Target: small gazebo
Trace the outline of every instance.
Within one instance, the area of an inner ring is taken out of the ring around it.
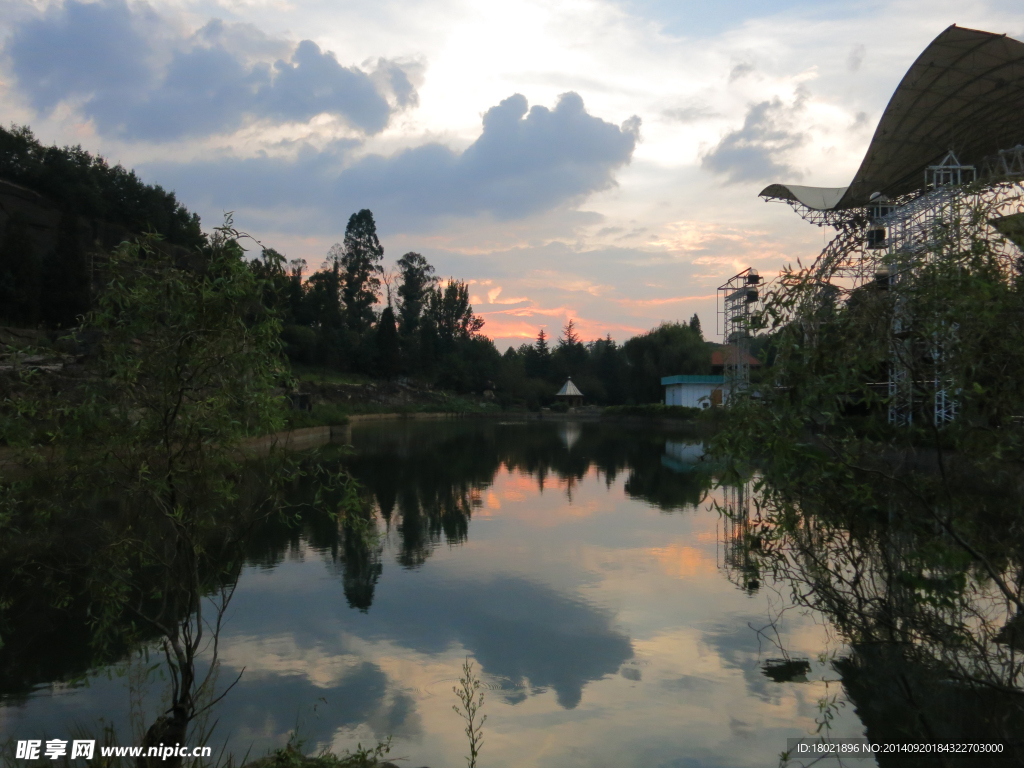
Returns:
[[[577,387],[573,383],[570,376],[556,395],[561,401],[566,402],[570,408],[581,406],[583,402],[583,395]]]

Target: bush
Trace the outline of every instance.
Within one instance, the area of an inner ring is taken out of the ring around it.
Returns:
[[[286,352],[290,360],[307,365],[313,364],[316,360],[317,346],[317,335],[313,328],[290,324],[283,328],[281,338],[285,345]]]

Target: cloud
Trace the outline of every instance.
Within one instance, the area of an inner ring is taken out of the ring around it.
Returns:
[[[749,628],[763,623],[763,619],[752,617],[742,629],[738,623],[734,625],[715,624],[707,628],[702,634],[701,639],[702,643],[714,651],[724,668],[741,670],[749,692],[763,701],[774,704],[778,702],[780,697],[779,686],[772,684],[761,672],[760,660],[761,654],[758,635]]]
[[[789,117],[802,109],[805,94],[800,93],[792,107],[788,107],[777,97],[751,106],[745,118],[742,128],[730,132],[712,149],[702,156],[702,167],[715,173],[727,176],[727,183],[763,180],[779,180],[785,177],[798,180],[802,175],[799,171],[781,160],[787,152],[801,145],[805,139],[803,134],[788,130]]]
[[[419,64],[406,63],[401,65],[397,62],[379,58],[373,76],[375,81],[383,84],[385,90],[389,89],[394,95],[398,106],[402,108],[411,108],[419,105],[419,97],[415,86],[410,76],[410,70],[420,70]]]
[[[663,110],[662,115],[668,119],[683,123],[689,123],[717,116],[717,114],[706,105],[698,103],[694,103],[686,106]]]
[[[483,673],[517,682],[529,681],[531,693],[547,687],[554,690],[560,707],[572,710],[581,703],[584,686],[615,672],[634,655],[631,640],[615,624],[612,616],[584,602],[573,600],[543,585],[511,575],[465,584],[446,582],[438,589],[424,589],[439,577],[424,573],[416,585],[394,583],[386,600],[379,600],[357,630],[366,639],[385,637],[423,654],[440,654],[458,643],[477,660]]]
[[[503,288],[499,286],[488,291],[487,294],[488,304],[493,305],[509,305],[525,303],[531,300],[527,297],[510,297],[500,298]]]
[[[686,302],[688,303],[716,298],[716,294],[706,294],[704,295],[694,295],[667,297],[646,299],[633,299],[629,298],[613,299],[619,305],[630,307],[640,307],[659,306]]]
[[[385,128],[394,110],[418,104],[415,88],[400,64],[380,58],[374,73],[340,65],[334,54],[305,39],[297,44],[269,38],[248,25],[229,25],[215,19],[190,36],[181,35],[146,5],[130,8],[124,0],[84,3],[69,0],[15,28],[5,49],[19,86],[37,111],[45,114],[65,100],[76,101],[101,134],[134,140],[163,141],[235,131],[253,120],[264,119],[278,122],[305,121],[324,113],[336,116],[363,133],[376,134]],[[392,93],[396,106],[390,104],[385,94]]]
[[[224,209],[257,208],[272,215],[287,205],[291,218],[274,223],[285,229],[336,229],[339,217],[364,207],[373,210],[383,231],[416,231],[438,227],[440,217],[472,217],[485,214],[499,220],[518,219],[552,209],[575,205],[592,193],[615,185],[614,171],[630,161],[639,136],[639,118],[631,118],[620,127],[588,114],[579,95],[570,92],[562,95],[553,111],[541,106],[528,107],[526,98],[516,93],[484,113],[482,134],[461,154],[439,143],[428,143],[387,156],[371,155],[350,162],[351,145],[333,144],[321,150],[302,145],[294,158],[268,156],[208,158],[184,164],[148,164],[149,175],[174,189],[193,208],[199,200],[208,207]]]
[[[730,72],[729,79],[730,84],[752,73],[755,68],[752,64],[746,63],[740,63],[735,65]]]
[[[415,704],[406,693],[399,691],[388,697],[388,676],[378,665],[364,661],[350,665],[342,679],[334,684],[316,685],[302,675],[246,671],[233,689],[227,706],[218,711],[218,725],[227,732],[263,742],[270,740],[270,747],[283,743],[301,717],[304,736],[311,743],[328,743],[339,728],[353,728],[363,723],[379,724],[381,735],[408,732],[418,736],[419,719],[415,712]],[[245,668],[243,664],[232,668],[232,675]]]
[[[847,59],[847,67],[850,72],[857,72],[860,68],[863,62],[865,54],[865,46],[862,44],[856,44],[851,49]]]
[[[114,1],[103,3],[87,3],[69,2],[53,9],[43,17],[30,20],[14,31],[5,49],[21,87],[37,110],[50,109],[69,95],[93,93],[100,85],[113,92],[123,92],[145,88],[151,76],[150,50],[143,27],[152,20],[150,13],[133,15],[125,3]]]

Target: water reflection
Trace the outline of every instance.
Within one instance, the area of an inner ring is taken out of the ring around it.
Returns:
[[[757,593],[761,582],[759,561],[757,555],[761,551],[762,539],[757,522],[751,520],[752,482],[748,480],[723,487],[723,501],[720,507],[722,518],[722,535],[720,541],[720,565],[729,580],[749,594]]]
[[[540,493],[553,483],[563,485],[570,501],[574,488],[593,467],[609,487],[621,473],[628,473],[624,489],[630,497],[650,502],[667,513],[698,506],[712,485],[710,472],[699,470],[703,450],[698,436],[672,438],[639,430],[624,440],[620,429],[593,424],[568,422],[559,424],[458,424],[439,430],[436,425],[414,423],[399,431],[357,430],[352,434],[357,453],[345,463],[371,494],[386,524],[395,527],[401,543],[399,562],[410,569],[423,565],[433,550],[443,542],[453,546],[465,540],[473,510],[482,506],[480,491],[489,487],[500,468],[533,477]],[[664,461],[685,454],[686,467]]]
[[[343,749],[390,735],[415,765],[450,766],[462,761],[461,729],[450,708],[450,683],[466,655],[474,659],[488,687],[488,766],[579,766],[763,765],[771,762],[788,739],[813,727],[822,678],[835,672],[813,660],[825,643],[820,618],[791,616],[781,632],[791,658],[812,659],[799,675],[764,674],[770,649],[751,628],[764,625],[763,587],[752,589],[742,557],[728,559],[741,591],[721,576],[722,522],[705,504],[714,482],[702,454],[701,435],[572,423],[511,424],[457,421],[353,427],[354,453],[321,459],[347,467],[364,487],[369,532],[340,524],[310,506],[317,489],[309,478],[296,480],[291,500],[304,509],[300,526],[271,523],[254,532],[221,641],[221,681],[243,678],[217,708],[218,732],[238,754],[280,746],[298,722],[309,747]],[[0,727],[55,734],[82,714],[124,719],[123,682],[98,674],[70,696],[51,696],[48,688],[0,711]],[[848,736],[863,733],[852,711],[836,719]],[[143,704],[158,708],[160,688],[154,681]],[[764,571],[763,561],[747,546],[749,564]],[[35,680],[50,682],[59,676],[41,670]],[[9,673],[9,658],[0,650],[0,668]],[[746,534],[733,536],[742,555]]]
[[[901,484],[877,481],[872,493],[856,487],[853,475],[825,480],[811,488],[768,474],[752,511],[748,486],[730,490],[726,497],[725,566],[735,584],[748,591],[763,576],[791,591],[796,605],[825,615],[847,648],[830,663],[872,742],[985,742],[1005,745],[1000,757],[971,756],[971,765],[1003,765],[1024,763],[1024,664],[1020,640],[1021,569],[1015,533],[999,527],[998,519],[1017,506],[1013,500],[973,496],[972,509],[985,508],[985,515],[974,515],[969,535],[975,544],[939,525],[934,516],[921,514],[918,499],[906,497]],[[799,681],[810,669],[809,661],[788,654],[765,665],[764,674],[772,680]],[[900,765],[946,766],[947,757],[929,755]],[[946,501],[951,507],[958,502],[952,494]]]
[[[614,626],[613,617],[595,606],[570,598],[543,585],[519,577],[506,577],[479,583],[432,583],[427,590],[418,585],[394,593],[384,609],[370,617],[361,633],[364,637],[388,638],[423,654],[437,654],[456,644],[477,659],[490,676],[508,679],[537,694],[553,688],[560,706],[569,710],[579,704],[584,686],[618,670],[633,654],[629,638]]]

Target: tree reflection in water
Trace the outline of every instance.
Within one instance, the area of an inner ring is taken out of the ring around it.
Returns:
[[[357,452],[345,462],[355,478],[366,487],[387,526],[394,526],[400,541],[399,563],[408,568],[420,567],[442,541],[454,546],[465,540],[473,510],[481,505],[480,492],[490,486],[501,469],[534,477],[541,492],[561,484],[571,501],[572,488],[593,469],[610,485],[622,472],[629,472],[624,488],[630,497],[644,500],[669,513],[699,504],[712,484],[708,472],[682,471],[661,464],[670,435],[639,431],[624,440],[621,427],[610,428],[595,424],[502,424],[456,423],[443,428],[414,423],[402,429],[368,431],[356,436]]]
[[[911,742],[1004,743],[1002,758],[970,757],[967,761],[946,757],[878,759],[879,766],[1018,765],[1024,757],[1024,627],[1021,602],[1024,571],[1021,567],[1022,535],[1015,523],[1015,495],[979,497],[969,485],[946,497],[943,513],[958,521],[955,529],[940,525],[928,510],[937,499],[920,496],[920,483],[891,482],[876,474],[868,482],[858,473],[784,479],[770,474],[754,483],[753,505],[730,498],[723,510],[731,537],[727,569],[738,586],[748,590],[753,579],[762,578],[778,590],[789,590],[794,605],[823,612],[851,651],[832,664],[872,743]]]
[[[560,485],[570,497],[574,486],[593,469],[610,485],[623,473],[628,473],[624,485],[627,496],[647,502],[668,513],[700,505],[713,481],[696,460],[685,468],[672,461],[665,462],[667,443],[699,446],[699,436],[637,430],[624,440],[622,428],[590,424],[575,425],[569,441],[564,424],[510,424],[467,422],[436,424],[412,422],[391,428],[369,427],[354,432],[355,451],[337,457],[363,488],[369,510],[380,516],[364,516],[371,536],[339,524],[306,506],[300,527],[268,526],[254,535],[250,561],[269,566],[281,561],[289,551],[298,553],[303,542],[329,560],[341,575],[349,606],[365,611],[371,608],[375,587],[383,569],[379,524],[397,536],[397,561],[403,568],[420,568],[439,545],[457,546],[466,540],[473,511],[482,505],[481,496],[502,469],[534,478],[541,492]],[[309,503],[315,492],[314,482],[304,478],[293,490],[293,503]]]

